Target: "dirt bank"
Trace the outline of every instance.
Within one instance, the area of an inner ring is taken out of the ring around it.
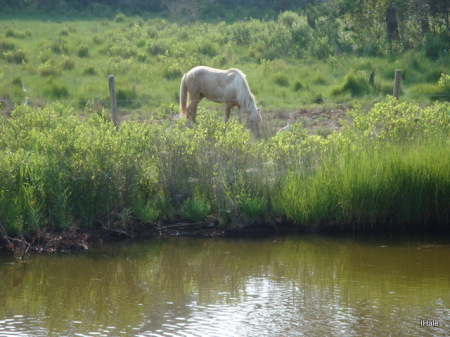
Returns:
[[[155,224],[150,225],[146,224],[135,223],[127,227],[127,231],[116,228],[108,228],[102,227],[86,230],[71,228],[59,232],[48,230],[42,230],[31,234],[13,238],[3,234],[0,243],[0,251],[5,250],[10,252],[18,259],[23,259],[28,253],[64,253],[80,251],[104,244],[116,242],[161,236],[166,237],[182,236],[187,237],[249,237],[254,238],[280,234],[298,232],[299,228],[291,224],[287,224],[280,219],[280,223],[258,223],[250,226],[234,227],[225,227],[221,226],[216,222],[194,223],[177,223],[161,225]]]

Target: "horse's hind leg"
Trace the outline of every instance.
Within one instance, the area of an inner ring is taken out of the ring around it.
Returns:
[[[193,96],[195,97],[191,97],[191,101],[188,106],[187,110],[188,119],[193,122],[196,123],[197,114],[197,110],[198,104],[201,101],[202,97],[198,96]]]
[[[227,122],[229,120],[232,107],[233,106],[231,106],[227,104],[225,110],[225,122]]]
[[[192,100],[189,104],[187,110],[187,114],[188,120],[192,121],[192,122],[196,123],[197,108],[200,101],[199,99],[195,100]]]

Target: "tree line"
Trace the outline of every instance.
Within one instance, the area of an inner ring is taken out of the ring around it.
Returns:
[[[126,14],[163,13],[174,19],[182,19],[186,21],[207,19],[212,20],[237,20],[251,17],[261,19],[274,19],[282,11],[293,11],[306,16],[308,24],[312,29],[328,30],[332,40],[333,30],[342,29],[342,22],[346,23],[343,29],[347,29],[350,33],[365,34],[367,38],[380,39],[385,39],[391,43],[401,44],[404,49],[423,44],[417,42],[429,38],[430,49],[442,49],[446,45],[450,45],[450,1],[446,0],[248,0],[244,2],[236,0],[74,0],[0,0],[0,8],[6,11],[9,9],[15,11],[19,10],[45,12],[79,13],[106,16],[121,12]],[[436,36],[440,38],[440,42],[430,41]],[[337,22],[341,22],[339,28]]]

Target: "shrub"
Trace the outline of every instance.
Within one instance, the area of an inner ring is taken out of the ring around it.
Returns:
[[[280,13],[278,16],[278,22],[283,25],[284,25],[290,29],[292,29],[295,25],[296,23],[299,19],[299,15],[296,13],[292,11],[287,11]]]
[[[213,43],[209,42],[205,42],[199,46],[197,50],[202,54],[209,57],[213,57],[217,55],[217,48]]]
[[[347,75],[344,80],[344,82],[341,86],[336,88],[332,90],[332,95],[339,96],[347,93],[354,97],[360,97],[372,93],[373,89],[369,83],[368,78],[364,77],[363,73],[353,73]]]
[[[39,66],[38,70],[42,78],[43,77],[52,76],[56,76],[60,74],[60,72],[59,70],[54,63],[53,60],[49,60]]]
[[[181,210],[181,218],[196,223],[204,221],[206,217],[209,213],[211,209],[211,205],[209,201],[204,197],[200,195],[194,195],[194,196],[185,200],[182,205]]]
[[[135,108],[139,106],[140,104],[141,103],[137,101],[137,93],[135,89],[136,88],[119,88],[116,93],[117,99],[119,106],[126,107],[130,107]]]
[[[19,50],[13,50],[2,53],[8,62],[13,63],[21,64],[27,62],[26,54],[25,53],[22,49],[17,49]]]
[[[450,117],[448,113],[448,104],[435,104],[426,108],[405,102],[399,102],[391,96],[384,101],[376,104],[369,112],[364,113],[358,110],[348,112],[349,116],[353,118],[353,122],[351,130],[352,135],[346,134],[349,139],[356,138],[364,140],[389,141],[403,144],[415,140],[422,140],[435,135],[438,137],[445,137],[450,131]]]
[[[264,197],[253,195],[247,195],[245,196],[240,196],[238,200],[238,204],[240,209],[244,216],[247,224],[252,224],[259,219],[259,220],[263,220],[265,215],[268,213],[268,203],[266,198]]]
[[[283,87],[288,87],[289,85],[289,79],[286,75],[281,73],[276,73],[278,74],[274,74],[271,79],[276,84]]]
[[[13,78],[12,83],[13,85],[17,86],[22,87],[23,82],[22,81],[21,77],[19,76],[17,76]]]
[[[440,78],[438,82],[438,87],[440,88],[441,92],[441,97],[439,98],[438,99],[450,101],[450,75],[448,75],[444,73],[442,73]]]
[[[447,58],[449,54],[450,50],[449,46],[450,40],[450,34],[438,36],[435,36],[431,34],[427,34],[425,38],[424,48],[425,50],[425,55],[430,59],[435,60],[440,57],[445,55]]]
[[[133,212],[137,219],[143,223],[151,223],[157,221],[161,215],[161,211],[159,205],[152,199],[148,199],[144,197],[143,193],[136,192],[136,195],[132,202],[132,208]]]
[[[10,37],[19,39],[23,39],[32,35],[30,31],[28,31],[23,32],[17,31],[10,27],[8,27],[5,32],[5,37]]]
[[[293,90],[296,92],[304,88],[304,87],[300,81],[296,81],[294,84]]]
[[[86,68],[83,72],[84,75],[88,75],[92,76],[97,74],[97,73],[94,67],[89,67],[87,68]]]
[[[53,84],[48,91],[48,93],[52,98],[59,99],[67,98],[69,95],[69,90],[63,85],[59,85]]]
[[[163,71],[164,78],[171,80],[180,78],[183,75],[183,71],[181,69],[180,65],[176,62],[165,66],[165,67]]]
[[[2,40],[4,41],[0,41],[0,53],[4,53],[6,51],[12,51],[16,49],[16,47],[14,43],[10,41],[6,40]]]
[[[126,21],[126,17],[123,13],[120,13],[116,14],[116,15],[114,19],[115,22],[122,22]]]
[[[67,56],[63,56],[62,60],[61,65],[63,69],[68,70],[74,69],[75,65],[75,60],[74,62],[73,58]]]
[[[317,37],[313,39],[309,46],[309,51],[310,49],[311,54],[319,59],[325,59],[329,57],[333,52],[332,46],[331,45],[327,36],[323,36],[325,37]]]
[[[51,51],[56,54],[69,54],[69,49],[68,51],[67,43],[64,39],[60,38],[54,39],[50,47]]]
[[[83,43],[78,47],[77,54],[80,58],[84,58],[89,57],[89,47],[85,44]]]

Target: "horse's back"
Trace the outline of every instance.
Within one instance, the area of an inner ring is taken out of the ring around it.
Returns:
[[[206,66],[196,66],[186,73],[186,76],[198,78],[203,77],[208,77],[206,76],[213,77],[230,77],[235,78],[236,75],[243,76],[243,74],[239,69],[233,68],[225,70],[221,69],[214,68]]]
[[[203,96],[214,101],[224,102],[224,100],[235,99],[237,87],[236,81],[240,82],[239,79],[240,75],[240,71],[236,69],[223,70],[205,66],[198,66],[191,69],[185,76],[186,84],[191,94],[199,93]]]

